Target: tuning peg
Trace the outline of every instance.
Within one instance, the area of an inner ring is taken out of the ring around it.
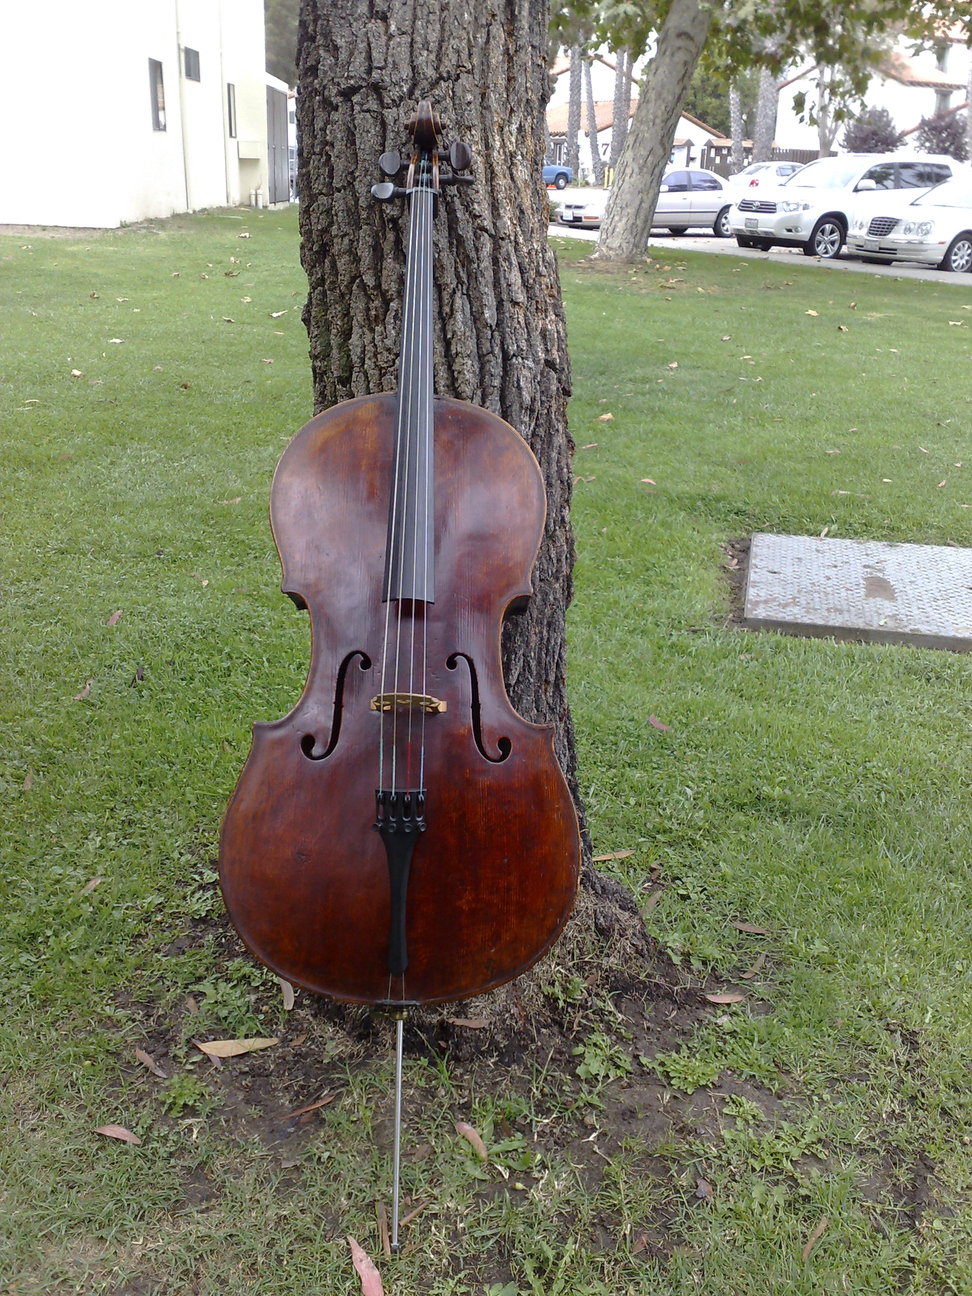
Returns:
[[[383,202],[387,202],[396,197],[405,196],[409,190],[397,186],[390,182],[375,183],[371,188],[372,196],[379,201]]]
[[[382,154],[379,159],[378,165],[383,174],[390,177],[396,176],[402,168],[403,164],[403,160],[400,153],[396,150],[391,150]]]
[[[454,171],[463,171],[468,169],[472,161],[472,152],[464,142],[456,141],[449,145],[448,154],[450,165]]]

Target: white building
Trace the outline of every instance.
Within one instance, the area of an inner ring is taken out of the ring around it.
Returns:
[[[250,191],[259,191],[266,202],[289,199],[286,86],[265,76],[264,0],[37,0],[5,5],[0,22],[0,119],[3,143],[0,177],[0,223],[105,227],[207,207],[249,202]],[[274,137],[268,140],[268,120],[276,124]]]

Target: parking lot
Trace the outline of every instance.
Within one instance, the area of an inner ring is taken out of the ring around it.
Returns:
[[[945,272],[929,266],[913,266],[897,262],[887,265],[870,264],[842,253],[832,261],[806,257],[799,248],[776,247],[767,252],[740,248],[734,238],[724,239],[715,237],[710,230],[676,237],[665,230],[654,230],[648,244],[649,254],[657,256],[680,251],[700,251],[720,255],[740,256],[752,260],[789,260],[795,258],[798,263],[817,265],[828,270],[949,283],[968,288],[972,275]],[[596,243],[600,232],[595,229],[582,229],[552,222],[549,228],[550,235],[575,238]],[[575,200],[582,200],[585,189],[568,188],[558,192],[550,190],[550,195],[557,203],[573,196]]]

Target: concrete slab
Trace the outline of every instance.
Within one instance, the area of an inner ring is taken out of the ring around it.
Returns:
[[[744,622],[748,627],[775,630],[797,635],[895,643],[972,652],[972,549],[756,533],[751,540],[744,605]]]

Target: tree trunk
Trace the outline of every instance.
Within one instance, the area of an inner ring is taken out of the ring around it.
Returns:
[[[302,0],[298,63],[302,261],[310,284],[305,308],[317,410],[353,396],[396,389],[406,215],[401,202],[377,203],[369,194],[381,153],[407,147],[405,124],[420,97],[430,98],[444,125],[445,141],[460,139],[472,148],[474,183],[444,192],[435,228],[435,384],[438,394],[457,397],[497,413],[519,431],[539,459],[547,491],[547,522],[533,578],[534,592],[524,615],[510,619],[503,631],[504,668],[511,701],[525,719],[555,724],[557,753],[576,797],[575,750],[566,692],[565,614],[570,598],[574,544],[569,518],[572,447],[565,424],[570,375],[556,261],[547,241],[548,201],[541,179],[544,109],[548,98],[546,0],[485,0],[470,23],[468,5],[458,0],[416,5],[406,0]],[[583,889],[587,898],[565,948],[590,948],[601,933],[631,929],[626,945],[645,949],[632,900],[593,871],[586,847]],[[499,1005],[528,997],[537,974],[522,979]]]
[[[752,161],[768,161],[771,157],[774,139],[778,105],[779,89],[776,75],[770,69],[763,67],[760,72],[752,157]]]
[[[594,184],[599,187],[603,186],[604,178],[604,169],[599,150],[595,102],[594,102],[590,60],[585,59],[583,64],[584,76],[587,126],[587,136],[591,154],[592,175]]]
[[[611,169],[616,169],[627,136],[632,94],[631,59],[630,52],[623,48],[617,51],[616,58],[614,100],[610,155],[609,162]]]
[[[965,136],[967,159],[972,163],[972,53],[970,53],[967,86],[967,94],[965,112]]]
[[[732,149],[731,147],[730,173],[734,174],[742,170],[744,163],[744,129],[741,96],[738,84],[735,80],[730,84],[729,96]]]
[[[667,167],[682,105],[706,39],[712,19],[711,10],[702,8],[697,0],[673,0],[659,34],[656,53],[629,130],[627,143],[621,156],[595,255],[602,260],[625,261],[642,258],[648,241],[662,175]]]
[[[579,47],[575,46],[570,49],[569,56],[568,88],[569,93],[565,151],[565,164],[573,170],[577,179],[579,170],[579,137],[581,125],[582,73],[582,61]]]

